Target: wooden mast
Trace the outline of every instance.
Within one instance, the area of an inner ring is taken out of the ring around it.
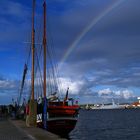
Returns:
[[[36,126],[36,122],[37,110],[37,104],[35,100],[34,99],[34,71],[35,57],[35,33],[34,24],[35,10],[35,0],[33,0],[33,4],[32,19],[32,64],[31,79],[31,99],[29,103],[29,115],[28,122],[29,124],[27,125],[32,126]]]
[[[43,18],[44,23],[44,27],[43,32],[44,30],[43,35],[43,40],[44,54],[44,86],[43,84],[44,91],[43,89],[44,93],[44,117],[43,121],[44,119],[43,125],[44,123],[44,129],[47,129],[47,106],[46,91],[46,47],[47,43],[46,36],[46,4],[45,0],[43,4],[44,10],[44,20]]]
[[[34,61],[35,57],[34,55],[35,51],[35,34],[34,23],[35,9],[35,0],[33,0],[33,5],[32,18],[32,66],[31,79],[31,88],[32,86],[31,91],[31,100],[34,100],[34,63],[35,59]]]

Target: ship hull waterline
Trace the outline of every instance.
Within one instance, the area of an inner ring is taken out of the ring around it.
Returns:
[[[77,119],[75,118],[56,118],[54,119],[48,119],[47,122],[47,131],[57,134],[61,136],[66,136],[75,128],[77,121]],[[41,128],[43,128],[43,124],[44,123],[40,122],[36,124],[38,125],[37,126]]]

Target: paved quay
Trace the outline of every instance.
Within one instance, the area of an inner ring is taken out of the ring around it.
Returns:
[[[11,123],[6,119],[0,119],[0,140],[32,140],[32,138],[31,138],[25,133],[21,131],[17,128]]]
[[[24,121],[17,120],[13,120],[5,119],[0,118],[0,140],[67,140],[62,138],[61,138],[58,136],[42,129],[33,127],[28,127],[30,128],[26,127],[26,126]]]

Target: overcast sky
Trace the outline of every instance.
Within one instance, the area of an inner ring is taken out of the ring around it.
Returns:
[[[50,40],[49,34],[53,38],[53,42],[55,50],[55,59],[59,65],[60,73],[60,77],[63,88],[70,87],[70,94],[74,97],[79,99],[80,103],[88,103],[109,102],[114,98],[117,102],[132,101],[138,96],[140,96],[140,35],[140,7],[139,9],[140,1],[138,0],[47,0],[47,28],[50,32],[46,32]],[[19,85],[22,75],[24,65],[27,55],[28,50],[26,42],[30,41],[32,0],[25,1],[21,0],[0,0],[0,104],[5,103],[10,103],[13,96],[15,99],[18,93]],[[40,19],[42,16],[42,4],[43,0],[36,0],[36,19]],[[40,20],[36,20],[36,28],[40,28],[38,24]]]

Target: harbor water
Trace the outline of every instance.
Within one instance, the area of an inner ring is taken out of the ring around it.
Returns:
[[[100,110],[83,110],[81,109],[79,113],[79,119],[77,123],[76,127],[69,135],[69,139],[72,140],[140,140],[140,109],[128,109]]]

